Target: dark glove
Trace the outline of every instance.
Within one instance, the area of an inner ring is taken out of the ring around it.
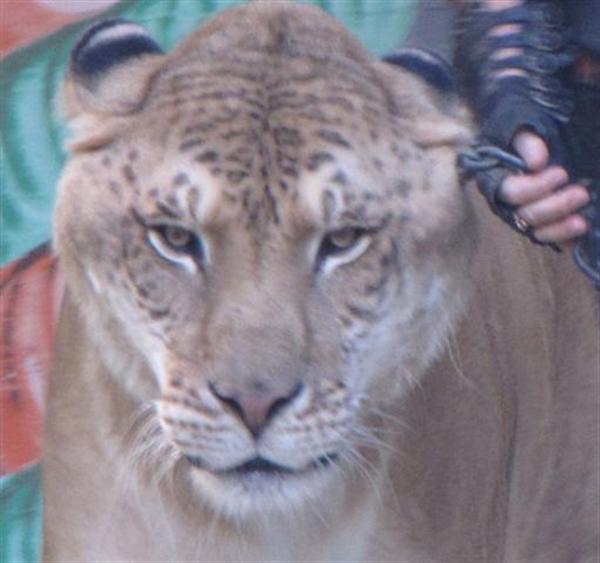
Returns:
[[[560,128],[568,121],[573,108],[572,94],[564,87],[565,67],[572,64],[575,55],[566,48],[563,14],[558,3],[544,0],[528,0],[522,6],[496,11],[484,10],[479,3],[472,2],[460,12],[456,27],[456,42],[455,61],[467,98],[473,106],[480,124],[482,137],[488,142],[509,151],[515,133],[522,128],[528,128],[536,132],[549,146],[552,159],[557,163],[561,157]],[[491,34],[493,29],[506,24],[516,24],[520,30],[499,36]],[[519,49],[521,54],[502,59],[494,58],[501,49]],[[516,71],[519,75],[497,76],[500,71]]]

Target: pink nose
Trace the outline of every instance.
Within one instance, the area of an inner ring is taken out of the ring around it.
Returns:
[[[263,386],[260,391],[256,390],[241,391],[237,390],[222,391],[214,384],[210,383],[209,387],[213,394],[217,398],[240,418],[252,435],[256,438],[281,409],[292,402],[299,394],[302,388],[302,383],[295,384],[290,390],[273,389]]]

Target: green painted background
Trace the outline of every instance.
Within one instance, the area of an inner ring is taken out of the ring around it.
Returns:
[[[18,473],[6,476],[0,477],[0,563],[37,563],[40,559],[40,553],[42,530],[41,475],[40,466],[36,465]]]

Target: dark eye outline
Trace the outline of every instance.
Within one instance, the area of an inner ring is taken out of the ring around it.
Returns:
[[[156,225],[148,225],[146,238],[151,247],[163,258],[171,262],[180,264],[184,260],[190,258],[197,264],[201,266],[205,263],[205,252],[203,243],[201,237],[192,231],[178,225],[168,224],[158,224]],[[169,236],[169,229],[178,229],[185,233],[190,235],[189,241],[184,245],[178,245],[173,243]]]
[[[328,258],[336,256],[340,256],[351,251],[357,244],[367,236],[373,233],[374,230],[361,227],[345,227],[326,234],[322,240],[317,255],[317,264],[320,265]],[[346,231],[352,231],[352,236],[350,242],[344,246],[339,245],[334,242],[334,237],[345,232]]]

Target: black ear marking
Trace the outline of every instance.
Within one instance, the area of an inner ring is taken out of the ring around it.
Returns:
[[[142,26],[122,19],[112,19],[98,22],[86,30],[73,49],[71,56],[71,70],[73,74],[82,78],[90,78],[103,72],[114,66],[122,63],[130,58],[146,54],[161,54],[163,51]]]
[[[411,72],[417,75],[438,91],[443,94],[451,95],[458,94],[458,87],[454,70],[449,63],[436,53],[427,50],[416,48],[401,48],[381,58],[385,62],[402,67]]]

